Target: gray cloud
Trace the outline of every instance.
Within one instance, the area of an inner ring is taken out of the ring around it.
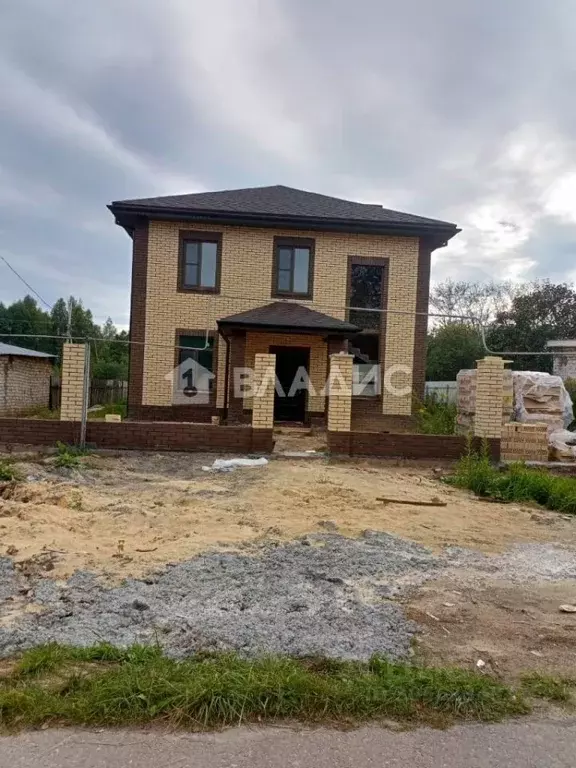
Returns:
[[[0,251],[51,301],[70,292],[83,297],[101,319],[109,313],[119,324],[127,323],[130,248],[128,238],[116,228],[104,205],[112,199],[278,182],[455,220],[465,229],[451,247],[437,253],[434,276],[573,278],[576,241],[576,108],[574,103],[576,10],[568,0],[462,3],[455,0],[409,0],[402,4],[381,1],[227,0],[191,3],[186,0],[109,0],[74,6],[64,0],[23,0],[0,10]],[[24,288],[0,265],[0,301],[20,297]]]

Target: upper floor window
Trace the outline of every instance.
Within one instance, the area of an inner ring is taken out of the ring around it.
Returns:
[[[382,312],[373,310],[382,310],[386,272],[386,267],[382,264],[369,263],[368,259],[355,263],[351,262],[349,276],[349,300],[350,306],[349,321],[363,329],[379,330],[381,325]]]
[[[314,240],[302,238],[291,238],[275,237],[274,242],[274,252],[273,275],[272,295],[302,298],[312,298],[313,286],[314,252]]]
[[[221,254],[222,248],[222,237],[220,233],[210,232],[182,231],[180,235],[180,272],[179,289],[184,290],[204,292],[218,292],[220,287]]]

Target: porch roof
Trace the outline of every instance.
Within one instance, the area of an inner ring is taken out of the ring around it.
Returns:
[[[299,303],[278,301],[217,320],[218,328],[224,332],[233,328],[260,330],[265,331],[278,330],[295,333],[323,333],[339,335],[348,335],[357,333],[362,329],[350,323],[313,310]]]

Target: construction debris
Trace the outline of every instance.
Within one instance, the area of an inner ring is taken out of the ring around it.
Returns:
[[[397,504],[413,505],[431,507],[446,507],[447,503],[440,500],[436,499],[429,501],[416,500],[404,499],[398,499],[382,497],[377,497],[376,500],[384,503]]]

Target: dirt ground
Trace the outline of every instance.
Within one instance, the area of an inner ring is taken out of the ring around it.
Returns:
[[[491,580],[480,588],[468,587],[457,580],[440,579],[426,584],[409,604],[408,615],[420,625],[422,630],[417,639],[418,652],[426,661],[437,664],[454,664],[471,667],[479,660],[485,663],[487,671],[507,679],[516,677],[530,670],[574,678],[576,670],[576,622],[574,615],[560,612],[559,605],[576,603],[576,584],[572,581],[549,583],[533,583],[528,586],[511,585],[506,582]]]
[[[96,570],[112,581],[143,575],[170,562],[181,561],[209,549],[241,548],[246,543],[274,539],[287,541],[306,534],[333,530],[354,538],[367,529],[384,531],[424,544],[437,552],[450,544],[495,555],[523,542],[553,542],[576,550],[576,519],[525,506],[487,503],[441,483],[436,465],[394,463],[373,460],[341,461],[322,458],[298,459],[273,458],[267,466],[224,473],[203,470],[215,457],[196,454],[145,454],[126,452],[85,456],[79,470],[58,470],[46,456],[29,457],[16,467],[29,481],[6,487],[0,497],[0,555],[9,554],[24,572],[63,579],[78,569]],[[576,617],[558,612],[561,603],[576,603],[575,582],[549,582],[514,585],[507,582],[470,583],[463,577],[428,581],[406,605],[407,613],[423,627],[418,642],[420,655],[433,662],[454,662],[468,666],[481,658],[492,672],[506,676],[528,668],[575,674]],[[377,497],[445,502],[447,506],[429,507],[379,502]]]
[[[272,460],[267,466],[224,473],[203,471],[202,466],[211,464],[214,457],[195,454],[126,454],[96,455],[85,457],[80,470],[57,470],[44,460],[19,465],[19,471],[35,481],[20,483],[4,492],[0,502],[0,554],[13,553],[17,563],[53,552],[53,576],[66,577],[78,569],[99,570],[111,577],[139,576],[166,563],[182,560],[207,549],[229,547],[264,538],[286,540],[336,526],[340,533],[353,537],[370,528],[400,535],[436,549],[449,545],[457,545],[497,553],[520,541],[559,541],[576,545],[575,521],[557,514],[510,505],[489,504],[439,482],[431,467],[401,467],[374,461],[337,462],[324,459]],[[445,508],[377,502],[378,497],[427,501],[438,499],[446,503]]]

